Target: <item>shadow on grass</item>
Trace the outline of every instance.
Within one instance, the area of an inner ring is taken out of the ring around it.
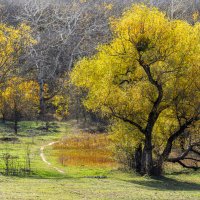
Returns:
[[[176,176],[180,175],[184,175],[193,174],[194,171],[192,170],[181,170],[181,171],[167,172],[164,173],[167,175],[176,175]]]
[[[63,174],[52,173],[46,172],[40,173],[34,172],[30,175],[25,176],[27,175],[22,176],[24,175],[12,175],[6,176],[0,173],[2,175],[6,177],[15,177],[23,179],[47,179],[52,180],[50,179],[55,180],[53,179],[57,180],[72,179],[77,179],[74,177],[69,176],[66,174],[61,175]]]
[[[74,179],[76,178],[66,175],[61,175],[52,173],[51,175],[47,173],[48,174],[43,173],[45,174],[40,174],[34,173],[30,175],[6,175],[2,172],[0,172],[0,175],[5,177],[9,177],[12,178],[12,177],[24,179],[50,179],[54,180],[53,179],[57,180],[70,179]]]
[[[53,176],[52,174],[52,176],[38,175],[34,175],[26,177],[21,177],[21,178],[36,179],[42,179],[57,180],[71,179],[75,179],[76,178],[72,177],[65,175],[62,176],[60,175],[61,176],[57,175]]]
[[[182,191],[200,191],[200,184],[189,182],[183,182],[173,179],[172,179],[165,177],[161,177],[159,178],[155,178],[144,180],[138,181],[140,180],[134,180],[126,181],[134,184],[143,186],[148,187],[151,189],[162,190]]]

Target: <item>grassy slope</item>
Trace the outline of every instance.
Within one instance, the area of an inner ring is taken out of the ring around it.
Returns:
[[[73,199],[126,199],[124,200],[132,199],[136,200],[161,199],[178,199],[196,200],[200,199],[200,174],[198,173],[187,174],[187,173],[179,175],[170,173],[164,177],[166,178],[158,179],[150,179],[147,177],[140,177],[130,174],[121,172],[116,170],[88,168],[84,167],[70,167],[64,168],[58,164],[57,160],[53,156],[51,148],[47,148],[45,151],[46,158],[53,163],[53,165],[65,170],[66,174],[64,175],[60,174],[42,162],[39,156],[39,147],[52,141],[57,140],[71,131],[68,128],[65,124],[60,124],[59,132],[54,132],[52,129],[52,134],[48,135],[42,135],[35,137],[35,143],[31,147],[34,159],[33,168],[35,172],[34,176],[28,178],[10,177],[5,177],[0,175],[0,199],[5,200],[9,199],[26,200],[52,200],[57,199],[62,200]],[[21,144],[0,144],[0,153],[5,147],[9,150],[20,155],[24,153],[27,142],[31,142],[31,138],[24,137],[20,137]],[[21,124],[21,130],[20,134],[26,134],[28,128],[36,128],[37,124],[30,124],[29,122]],[[108,176],[104,179],[94,178],[97,176]],[[2,125],[1,126],[1,132],[9,130],[3,130]],[[36,131],[37,135],[41,133]]]

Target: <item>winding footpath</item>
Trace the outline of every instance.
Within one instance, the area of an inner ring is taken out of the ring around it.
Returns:
[[[45,156],[44,151],[46,147],[51,146],[59,142],[50,142],[49,144],[41,146],[40,151],[40,156],[43,162],[50,166],[58,172],[62,174],[66,173],[62,170],[56,167],[52,166],[53,165],[49,162],[47,160]]]

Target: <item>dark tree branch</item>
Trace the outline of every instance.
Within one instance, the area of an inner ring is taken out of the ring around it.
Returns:
[[[168,140],[165,148],[161,156],[162,156],[163,159],[167,159],[168,158],[170,153],[171,153],[171,148],[172,150],[173,143],[178,137],[184,133],[185,129],[186,129],[194,122],[200,119],[199,118],[197,115],[197,117],[193,117],[187,121],[181,126],[180,126],[179,130],[178,130],[173,134],[170,136]]]
[[[185,160],[183,159],[188,155],[192,148],[191,145],[188,149],[179,156],[175,158],[168,158],[167,161],[170,162],[177,162],[181,160]]]
[[[200,162],[200,159],[198,159],[190,157],[186,157],[186,158],[183,159],[186,160],[190,160],[198,162]]]
[[[200,167],[196,166],[191,166],[187,165],[180,161],[177,161],[177,163],[181,165],[183,167],[189,169],[197,170],[200,169]]]
[[[175,158],[168,158],[167,161],[172,162],[177,162],[181,160],[189,159],[193,160],[193,158],[186,158],[186,157],[193,149],[193,147],[200,145],[200,142],[199,142],[192,144],[179,156]]]
[[[196,154],[200,156],[200,151],[193,149],[191,151]]]
[[[111,109],[112,115],[112,116],[119,119],[132,125],[136,127],[141,133],[145,134],[145,130],[137,123],[129,119],[122,116],[118,115],[114,112],[113,108],[109,107],[110,111]]]
[[[145,131],[146,129],[146,133],[151,134],[154,126],[159,116],[160,112],[158,111],[161,101],[162,103],[163,94],[163,90],[162,86],[158,81],[154,79],[151,73],[150,66],[145,64],[141,57],[141,55],[139,55],[139,57],[138,61],[140,65],[141,65],[145,72],[147,76],[150,83],[155,86],[158,92],[158,96],[156,100],[153,102],[153,106],[150,113],[149,112],[148,121]]]

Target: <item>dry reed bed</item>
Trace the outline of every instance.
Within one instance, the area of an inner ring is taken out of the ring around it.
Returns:
[[[111,140],[110,140],[108,135],[106,134],[97,134],[82,133],[74,135],[64,139],[60,142],[55,144],[53,148],[56,150],[56,155],[59,159],[59,161],[62,165],[67,166],[82,166],[103,167],[112,167],[112,168],[117,166],[117,163],[114,158],[111,146]]]

